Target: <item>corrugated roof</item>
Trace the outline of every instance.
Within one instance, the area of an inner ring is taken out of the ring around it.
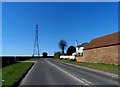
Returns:
[[[90,49],[102,47],[113,45],[117,45],[120,44],[120,31],[118,32],[117,32],[107,35],[97,38],[96,38],[92,40],[91,41],[87,46],[85,49],[88,50],[86,49]]]

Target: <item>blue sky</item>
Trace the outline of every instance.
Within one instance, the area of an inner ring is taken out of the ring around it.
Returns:
[[[53,55],[55,51],[60,51],[59,46],[58,48],[58,43],[61,39],[65,39],[68,45],[68,47],[71,45],[75,46],[75,40],[78,40],[79,44],[85,42],[89,42],[94,38],[95,38],[118,31],[118,3],[116,2],[105,2],[107,3],[99,2],[75,2],[77,3],[69,2],[35,2],[37,3],[31,2],[14,2],[8,3],[10,2],[6,2],[2,3],[2,55],[32,55],[33,51],[34,41],[35,27],[37,23],[39,26],[39,41],[40,53],[41,55],[43,51],[48,52],[49,55]]]

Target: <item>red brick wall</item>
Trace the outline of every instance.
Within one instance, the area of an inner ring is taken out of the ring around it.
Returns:
[[[84,50],[84,55],[83,55],[85,59],[85,62],[91,62],[98,63],[113,64],[120,64],[120,60],[119,62],[120,58],[120,56],[118,56],[118,50],[120,47],[120,45],[113,45],[115,46],[111,46],[98,48],[86,50]]]
[[[80,57],[76,57],[76,61],[79,62],[84,62],[85,60],[86,59],[82,56],[78,56]]]

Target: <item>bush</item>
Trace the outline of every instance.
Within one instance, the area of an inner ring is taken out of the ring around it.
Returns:
[[[69,48],[67,50],[67,55],[72,55],[75,51],[76,53],[76,48],[73,46],[69,46]]]
[[[76,61],[76,59],[72,59],[69,61]]]
[[[2,67],[3,67],[13,64],[17,62],[16,57],[2,57]]]
[[[47,52],[43,52],[42,54],[44,58],[47,57],[48,53]]]
[[[60,59],[61,52],[55,52],[54,54],[54,58],[59,59]]]
[[[1,57],[2,59],[2,67],[5,67],[15,63],[17,63],[17,61],[24,61],[28,59],[31,59],[33,57],[31,56],[5,56]]]

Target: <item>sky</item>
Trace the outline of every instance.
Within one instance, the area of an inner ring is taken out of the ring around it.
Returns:
[[[77,40],[79,44],[86,42],[90,42],[93,39],[99,37],[119,31],[118,30],[118,3],[116,2],[3,2],[2,5],[2,55],[32,55],[33,51],[35,35],[36,24],[38,24],[39,32],[39,48],[41,56],[43,52],[48,52],[48,55],[54,55],[54,52],[59,51],[60,51],[58,44],[61,39],[64,39],[67,43],[67,48],[72,45],[75,46],[75,41]]]

